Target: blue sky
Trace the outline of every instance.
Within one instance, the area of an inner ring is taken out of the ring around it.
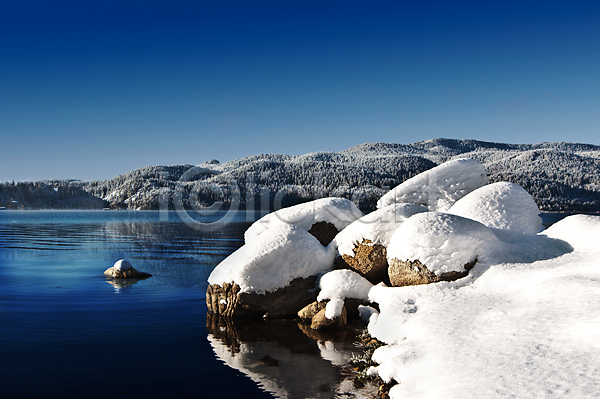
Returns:
[[[55,178],[106,179],[149,164],[196,164],[214,158],[224,161],[260,153],[300,154],[318,151],[339,151],[364,142],[408,143],[439,137],[522,143],[549,141],[600,143],[600,2],[508,1],[305,1],[122,2],[23,1],[0,4],[0,181],[25,181]]]

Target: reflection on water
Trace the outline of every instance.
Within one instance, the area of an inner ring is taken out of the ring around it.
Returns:
[[[116,279],[107,279],[106,282],[113,286],[115,290],[115,293],[120,293],[122,289],[128,288],[135,284],[136,284],[140,281],[141,281],[146,279],[150,277],[146,277],[142,278],[138,278]]]
[[[344,376],[332,365],[346,365],[353,355],[358,355],[362,352],[355,346],[356,332],[349,328],[344,330],[327,333],[317,332],[304,325],[292,320],[233,320],[208,312],[207,319],[208,339],[217,357],[230,367],[243,372],[265,390],[280,398],[327,398],[342,397],[346,394],[356,397],[354,393],[350,394],[352,387],[351,381],[343,382]]]

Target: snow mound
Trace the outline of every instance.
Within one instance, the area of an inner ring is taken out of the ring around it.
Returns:
[[[246,244],[225,259],[213,270],[208,279],[209,284],[237,283],[241,288],[240,292],[251,292],[260,294],[273,291],[286,286],[295,278],[306,278],[324,271],[331,269],[336,254],[332,249],[322,246],[317,239],[304,230],[293,225],[283,223],[275,225],[253,239],[252,244]]]
[[[414,215],[402,224],[393,235],[387,250],[388,263],[393,258],[403,261],[413,261],[418,260],[432,272],[438,275],[453,271],[464,271],[464,265],[473,261],[477,258],[480,260],[492,252],[501,248],[503,244],[496,236],[491,229],[476,221],[458,216],[439,212],[428,212]]]
[[[369,291],[373,286],[369,281],[355,272],[350,270],[334,270],[325,274],[320,278],[319,285],[321,290],[317,298],[318,301],[322,301],[328,299],[340,299],[351,298],[367,300]]]
[[[287,224],[294,225],[305,231],[310,230],[313,224],[320,222],[327,222],[331,223],[340,231],[357,219],[363,216],[361,212],[352,201],[344,198],[324,198],[278,210],[263,217],[251,225],[244,234],[245,242],[249,242],[261,234],[277,225]]]
[[[340,255],[354,256],[353,249],[356,245],[362,243],[365,239],[369,240],[374,244],[378,244],[387,247],[393,234],[400,224],[413,215],[422,212],[426,212],[428,209],[421,205],[411,204],[392,204],[368,214],[356,220],[339,233],[334,239],[330,245],[336,247]]]
[[[482,164],[475,160],[463,158],[449,161],[425,172],[419,174],[407,180],[380,198],[377,204],[378,209],[396,203],[412,203],[426,206],[431,210],[446,211],[459,199],[474,190],[487,184],[488,180],[486,171]]]
[[[570,398],[597,397],[600,392],[600,374],[597,367],[600,354],[600,303],[598,299],[600,246],[596,243],[600,232],[600,217],[578,215],[565,218],[541,234],[524,236],[524,241],[547,236],[567,240],[574,250],[555,257],[528,263],[501,263],[498,256],[480,264],[480,270],[485,271],[476,278],[461,284],[450,283],[394,288],[377,285],[369,293],[370,300],[378,304],[381,313],[376,317],[371,317],[368,328],[370,334],[388,344],[376,350],[371,358],[379,365],[369,370],[370,375],[378,375],[386,381],[399,381],[390,391],[390,398],[490,398],[521,397]]]
[[[598,252],[598,239],[600,236],[600,216],[588,215],[573,215],[565,218],[549,227],[543,234],[551,238],[562,240],[568,242],[576,251],[585,252],[593,251]]]
[[[127,260],[121,259],[114,263],[113,268],[116,270],[128,270],[132,269],[132,265]]]
[[[538,234],[542,229],[542,220],[539,215],[540,211],[534,200],[529,193],[517,184],[506,182],[498,182],[478,188],[457,201],[447,212],[475,220],[491,228],[506,230],[517,233],[530,234]]]

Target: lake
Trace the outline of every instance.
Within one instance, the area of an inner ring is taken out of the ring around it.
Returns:
[[[183,223],[175,212],[97,211],[0,211],[0,398],[107,398],[245,398],[300,397],[330,398],[352,389],[334,366],[343,364],[360,351],[353,345],[355,337],[350,330],[331,336],[304,330],[294,322],[231,322],[212,315],[207,319],[205,296],[208,275],[219,262],[243,244],[243,233],[249,225],[243,212],[218,229],[197,229]],[[128,259],[137,270],[153,274],[149,279],[118,284],[104,278],[103,272],[121,258]]]

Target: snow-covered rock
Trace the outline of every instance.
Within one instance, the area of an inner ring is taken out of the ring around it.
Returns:
[[[342,198],[324,198],[278,210],[263,217],[251,225],[245,233],[245,242],[247,243],[253,240],[264,232],[278,225],[293,225],[308,232],[316,223],[323,222],[331,224],[339,231],[343,230],[344,228],[357,219],[363,216],[361,212],[352,201]]]
[[[114,266],[104,271],[104,276],[108,278],[119,279],[126,279],[130,278],[135,279],[142,279],[146,278],[151,277],[151,274],[140,272],[134,268],[132,266],[127,260],[122,259],[115,262]]]
[[[502,244],[492,230],[477,221],[450,214],[438,212],[428,212],[415,215],[404,222],[396,231],[392,237],[387,252],[387,258],[391,268],[393,263],[402,262],[420,262],[411,264],[414,267],[423,266],[436,277],[441,278],[448,273],[464,273],[466,264],[471,266],[477,259],[484,258],[489,252],[499,248]]]
[[[538,234],[542,229],[542,221],[539,209],[534,200],[529,193],[517,184],[506,182],[498,182],[478,188],[457,201],[447,212],[453,214],[478,221],[491,228],[499,229],[517,233],[530,234]]]
[[[373,243],[370,245],[379,245],[387,247],[394,232],[406,219],[417,213],[426,212],[427,208],[421,205],[403,203],[401,204],[393,204],[377,210],[366,215],[356,220],[341,231],[334,239],[330,245],[336,247],[340,255],[354,256],[354,249],[366,239]]]
[[[377,204],[378,209],[396,203],[410,203],[423,205],[432,210],[446,211],[459,199],[476,189],[488,183],[487,173],[482,164],[475,160],[462,158],[449,161],[425,172],[419,174],[407,180],[380,198]]]
[[[341,299],[350,298],[368,300],[368,294],[373,285],[363,277],[356,273],[350,270],[335,270],[327,273],[322,276],[319,281],[320,292],[317,298],[319,302],[328,299]]]
[[[287,285],[295,278],[306,278],[330,269],[334,260],[334,251],[330,248],[324,247],[311,235],[304,230],[291,224],[284,223],[280,224],[275,223],[269,230],[266,230],[225,259],[213,270],[208,279],[209,284],[219,284],[228,283],[240,285],[240,292],[245,293],[250,292],[260,294],[274,291]]]
[[[348,268],[354,270],[374,284],[388,281],[388,263],[386,257],[386,248],[394,232],[403,221],[414,214],[427,211],[424,206],[413,204],[394,204],[375,211],[357,220],[348,226],[335,237],[330,246],[336,247],[340,256],[336,260],[336,268]]]

